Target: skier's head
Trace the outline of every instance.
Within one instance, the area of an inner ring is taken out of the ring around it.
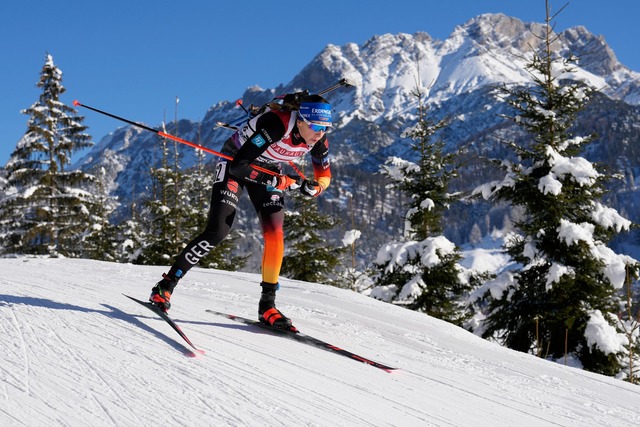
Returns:
[[[331,105],[321,95],[309,95],[302,99],[299,109],[298,115],[298,119],[305,122],[313,132],[322,132],[326,131],[326,128],[332,125],[332,116]]]

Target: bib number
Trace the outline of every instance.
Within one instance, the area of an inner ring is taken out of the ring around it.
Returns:
[[[226,174],[226,170],[227,162],[218,162],[216,166],[214,183],[216,183],[224,181]]]

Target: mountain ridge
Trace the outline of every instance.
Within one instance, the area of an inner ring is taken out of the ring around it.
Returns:
[[[326,96],[333,105],[335,125],[329,134],[333,164],[347,168],[344,176],[336,176],[327,197],[344,198],[345,193],[339,189],[340,183],[350,180],[350,167],[373,174],[389,155],[412,156],[407,143],[401,136],[403,130],[415,121],[417,102],[412,93],[417,86],[426,93],[425,101],[433,120],[449,117],[453,123],[442,132],[449,151],[467,150],[467,169],[460,174],[468,180],[454,185],[465,192],[493,174],[488,165],[479,165],[479,156],[503,155],[500,140],[518,137],[517,130],[500,118],[506,107],[493,93],[495,86],[502,84],[528,84],[532,79],[524,68],[532,47],[542,42],[539,37],[544,28],[543,24],[526,22],[501,14],[483,14],[455,28],[445,40],[435,40],[427,32],[376,35],[362,44],[328,45],[288,83],[267,90],[253,85],[242,94],[243,103],[260,105],[277,95],[303,89],[319,90],[332,85],[344,76],[356,82],[356,88],[335,90]],[[558,33],[559,52],[581,54],[579,65],[567,78],[583,81],[601,90],[597,97],[605,97],[612,102],[599,103],[586,114],[590,119],[579,125],[590,126],[598,122],[603,133],[589,153],[601,153],[588,160],[601,161],[606,156],[606,164],[628,178],[617,191],[627,192],[629,203],[613,207],[637,216],[631,208],[640,197],[633,183],[640,174],[637,166],[640,162],[631,142],[638,136],[640,125],[640,74],[623,66],[601,36],[595,36],[579,25]],[[120,128],[103,138],[76,166],[86,170],[100,166],[106,167],[113,194],[118,196],[123,207],[146,190],[148,182],[141,178],[159,160],[157,135]],[[167,132],[217,150],[232,132],[214,127],[217,121],[227,122],[242,116],[243,112],[233,103],[225,101],[210,106],[201,122],[186,120],[167,124]],[[462,240],[455,241],[462,244],[472,222],[451,225]],[[184,156],[183,169],[194,162],[193,148],[179,147]],[[610,108],[625,110],[626,123],[618,123],[614,114],[604,109],[604,103]],[[600,147],[617,140],[622,151],[610,154]],[[498,225],[490,219],[480,226],[485,235]],[[397,224],[381,226],[383,233],[396,234]]]

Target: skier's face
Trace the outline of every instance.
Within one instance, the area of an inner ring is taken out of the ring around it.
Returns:
[[[312,145],[319,141],[325,133],[327,131],[325,130],[314,131],[308,123],[304,120],[298,120],[297,124],[300,134],[307,144]]]

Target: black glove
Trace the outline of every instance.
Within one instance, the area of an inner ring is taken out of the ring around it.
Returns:
[[[322,188],[317,181],[313,180],[314,181],[306,180],[306,179],[302,181],[300,188],[300,192],[304,195],[310,197],[316,197],[322,192]]]

